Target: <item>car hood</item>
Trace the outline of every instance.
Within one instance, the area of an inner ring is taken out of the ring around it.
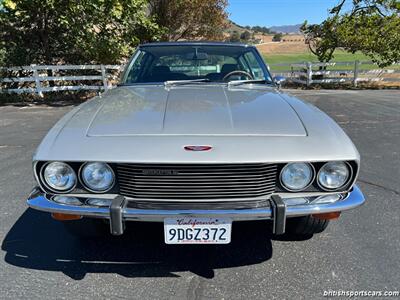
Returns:
[[[120,87],[109,93],[104,98],[104,103],[96,113],[87,131],[87,136],[121,136],[144,135],[244,135],[289,136],[306,136],[306,131],[295,111],[281,96],[272,89],[268,91],[237,88],[227,88],[226,86],[216,85],[198,86],[193,85],[189,86],[176,86],[169,88],[162,86]]]
[[[314,106],[308,103],[267,86],[251,85],[229,88],[225,86],[208,84],[166,88],[162,85],[152,86],[119,87],[92,99],[76,107],[56,123],[43,140],[34,156],[34,160],[93,161],[151,163],[205,163],[315,161],[340,160],[359,160],[359,154],[350,139],[333,120]],[[212,146],[212,151],[184,151],[187,145],[200,145]]]

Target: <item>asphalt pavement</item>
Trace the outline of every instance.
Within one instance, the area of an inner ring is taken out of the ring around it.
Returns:
[[[310,91],[292,90],[288,91],[314,104],[334,118],[345,130],[353,140],[361,153],[361,170],[358,182],[367,199],[366,204],[355,210],[343,213],[340,219],[331,223],[325,232],[308,239],[296,240],[291,237],[274,238],[267,231],[268,224],[264,222],[234,223],[232,243],[228,245],[188,246],[164,245],[161,224],[132,224],[123,237],[106,237],[98,240],[82,242],[69,235],[60,223],[51,219],[48,214],[28,209],[25,200],[34,184],[31,168],[31,158],[38,144],[49,129],[60,117],[70,110],[73,106],[0,106],[0,299],[7,299],[186,299],[310,299],[323,298],[324,291],[334,290],[373,291],[400,291],[400,90],[368,91]]]

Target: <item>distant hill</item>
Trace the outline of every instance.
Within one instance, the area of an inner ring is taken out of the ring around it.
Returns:
[[[229,24],[225,32],[229,34],[235,31],[237,31],[239,34],[247,30],[247,31],[251,32],[253,31],[245,28],[245,27],[238,24],[230,20],[229,19]]]
[[[229,35],[233,33],[233,32],[237,32],[240,34],[246,31],[247,31],[253,34],[254,33],[255,34],[259,33],[260,34],[269,34],[274,33],[268,29],[270,28],[268,28],[264,26],[243,26],[236,23],[231,20],[229,20],[228,27],[224,30],[225,34]]]
[[[250,33],[255,32],[263,32],[267,34],[272,33],[296,34],[300,34],[301,33],[300,28],[302,24],[290,25],[273,26],[269,28],[264,27],[256,26],[252,28],[249,26],[242,26],[236,23],[231,20],[229,20],[229,24],[227,28],[225,30],[225,34],[230,34],[235,31],[239,33],[240,34],[245,31],[249,31]],[[268,30],[269,29],[270,30],[266,32],[263,30]]]
[[[290,25],[274,26],[270,27],[270,30],[275,32],[284,33],[291,33],[296,34],[300,33],[300,29],[302,25],[303,24],[297,24],[295,25]]]
[[[295,35],[302,35],[300,31],[301,24],[294,25],[290,25],[276,26],[268,28],[264,26],[243,26],[236,23],[229,19],[228,27],[224,31],[224,35],[227,40],[232,40],[231,38],[234,32],[237,32],[240,37],[245,31],[250,32],[252,38],[244,41],[251,42],[256,44],[261,43],[270,43],[274,34],[277,33],[282,33],[285,35],[290,35],[290,37],[284,39],[284,41],[289,42],[294,42],[292,37],[297,37],[300,41],[304,36],[299,37]]]

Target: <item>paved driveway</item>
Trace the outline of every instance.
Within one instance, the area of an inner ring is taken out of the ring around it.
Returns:
[[[275,239],[266,233],[264,222],[234,224],[232,245],[224,246],[164,246],[161,227],[155,223],[147,227],[135,223],[122,238],[110,238],[89,242],[80,242],[66,233],[61,225],[46,214],[27,209],[25,199],[34,184],[31,172],[31,157],[36,147],[49,128],[72,107],[0,107],[0,240],[2,244],[0,254],[0,299],[107,298],[178,299],[220,299],[321,298],[325,290],[400,290],[400,91],[290,91],[316,105],[334,118],[349,134],[361,152],[362,162],[359,184],[368,199],[366,204],[360,208],[343,214],[339,221],[332,222],[325,233],[308,240]]]

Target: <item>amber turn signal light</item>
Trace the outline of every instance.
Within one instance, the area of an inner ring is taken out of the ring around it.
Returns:
[[[78,220],[82,218],[82,216],[80,215],[67,214],[59,213],[52,213],[51,215],[53,219],[60,221]]]
[[[330,213],[314,214],[312,216],[317,219],[325,220],[329,220],[338,219],[340,216],[341,212],[332,212]]]

